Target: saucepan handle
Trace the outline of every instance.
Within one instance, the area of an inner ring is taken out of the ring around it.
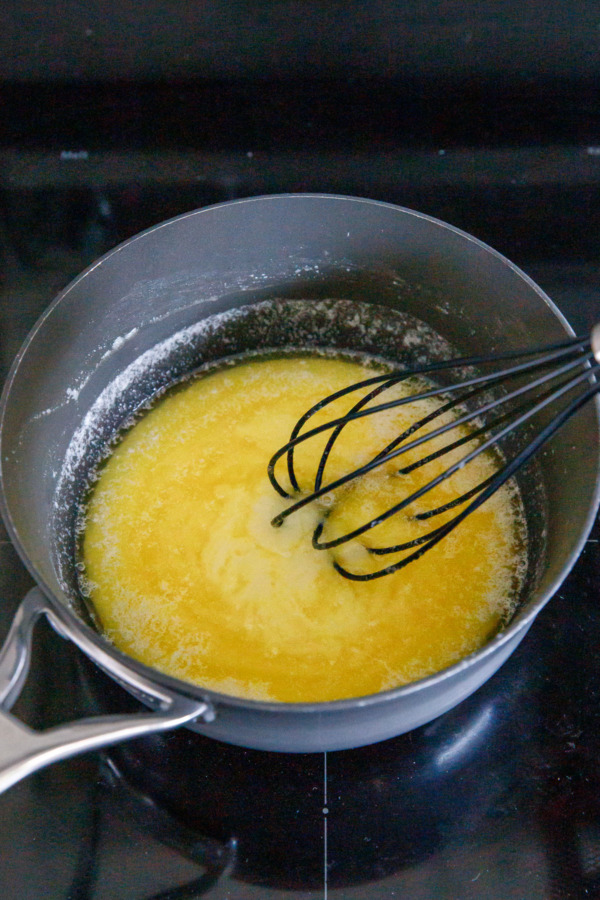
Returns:
[[[155,732],[174,728],[197,719],[209,722],[215,718],[214,710],[209,702],[171,693],[131,669],[93,642],[84,631],[73,627],[69,617],[50,603],[39,588],[33,588],[26,596],[17,612],[4,645],[0,651],[0,793],[30,774],[52,763],[84,752]],[[17,698],[26,680],[29,667],[33,626],[40,615],[45,615],[58,634],[72,641],[115,678],[156,711],[129,715],[114,715],[83,719],[43,731],[32,730],[8,712]]]

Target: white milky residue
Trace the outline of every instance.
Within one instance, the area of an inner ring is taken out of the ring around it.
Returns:
[[[80,464],[94,438],[98,436],[98,429],[106,413],[114,407],[127,388],[149,373],[185,345],[189,345],[198,335],[215,330],[226,321],[243,314],[244,308],[230,310],[200,321],[180,331],[146,351],[130,364],[109,383],[86,414],[81,424],[74,434],[67,451],[57,487],[57,496],[60,496],[65,478],[69,479]],[[67,393],[75,395],[74,389],[68,389]]]
[[[118,349],[130,339],[137,334],[139,329],[137,327],[132,329],[125,335],[117,337],[114,341],[112,345],[112,349],[113,351]]]
[[[132,338],[139,332],[139,328],[135,327],[126,334],[118,337],[114,340],[110,348],[101,355],[100,359],[102,361],[108,358],[113,353],[121,348],[126,342]]]
[[[338,298],[319,300],[272,299],[255,302],[206,317],[180,330],[146,350],[119,372],[102,390],[85,414],[70,440],[56,484],[53,507],[65,523],[84,515],[84,496],[94,480],[94,472],[102,459],[109,455],[119,434],[134,422],[135,416],[171,386],[196,372],[229,363],[233,364],[243,356],[306,352],[350,358],[358,354],[365,363],[401,366],[420,366],[432,361],[451,358],[452,346],[422,321],[385,305]],[[62,587],[70,595],[71,548],[77,541],[77,526],[68,525],[59,538],[58,573]],[[99,368],[91,365],[81,382],[70,385],[65,394],[65,404],[77,400],[84,386]],[[116,352],[137,335],[144,339],[143,325],[111,341],[107,354]],[[151,328],[167,314],[147,321]]]
[[[265,301],[249,306],[234,308],[201,320],[183,329],[144,352],[107,385],[87,413],[73,436],[68,449],[57,488],[59,497],[64,480],[70,478],[88,451],[89,446],[98,435],[98,428],[108,411],[114,408],[127,389],[157,369],[168,360],[176,358],[178,351],[193,344],[199,337],[218,332],[229,322],[252,314],[258,317],[263,311],[266,316],[275,312],[286,317],[288,330],[292,335],[295,330],[295,319],[302,324],[307,345],[312,346],[321,342],[327,343],[329,329],[332,333],[341,323],[353,333],[353,349],[382,333],[398,337],[400,346],[418,350],[416,362],[421,363],[433,358],[450,358],[451,346],[426,324],[399,312],[354,301],[341,300],[299,301]],[[140,330],[136,328],[113,342],[112,349],[116,350]],[[75,387],[66,388],[67,397],[72,400],[77,399],[87,379]],[[313,334],[306,326],[308,309],[311,317],[318,319]],[[340,350],[339,341],[332,341],[330,348]],[[123,420],[131,412],[123,409]]]

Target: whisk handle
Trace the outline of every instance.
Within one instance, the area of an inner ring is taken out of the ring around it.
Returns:
[[[596,362],[600,363],[600,323],[596,323],[592,329],[590,336],[590,340],[592,351],[594,355]]]

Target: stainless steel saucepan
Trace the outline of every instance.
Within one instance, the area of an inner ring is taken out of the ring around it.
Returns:
[[[421,320],[464,355],[543,344],[572,333],[559,311],[533,282],[506,259],[471,236],[432,218],[385,203],[323,195],[293,195],[255,198],[202,209],[163,223],[118,247],[89,268],[58,297],[35,326],[14,362],[2,399],[0,435],[3,516],[14,544],[38,584],[23,601],[0,657],[0,790],[52,761],[154,731],[181,726],[235,744],[266,750],[315,751],[349,748],[389,738],[432,720],[475,691],[507,659],[574,564],[594,519],[598,503],[599,436],[597,405],[591,404],[570,421],[521,479],[532,560],[519,607],[509,626],[480,650],[452,667],[417,683],[359,699],[303,704],[248,701],[212,692],[156,672],[119,652],[99,632],[77,594],[74,557],[76,509],[91,466],[105,440],[124,419],[151,394],[207,358],[218,358],[240,349],[292,342],[352,344],[374,352],[381,349],[379,335],[394,339],[387,318],[404,315]],[[38,734],[17,721],[9,711],[26,677],[32,624],[44,614],[59,634],[75,642],[94,662],[150,708],[147,714],[87,719]],[[309,302],[310,322],[285,317],[298,298]],[[374,327],[354,329],[354,308]],[[343,298],[335,318],[328,314],[330,298]]]

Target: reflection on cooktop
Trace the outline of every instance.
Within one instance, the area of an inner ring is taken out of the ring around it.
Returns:
[[[83,898],[229,897],[278,897],[284,891],[303,900],[324,897],[325,875],[331,896],[370,897],[407,896],[414,900],[436,897],[535,898],[578,896],[598,885],[600,848],[597,704],[600,688],[593,649],[596,638],[593,586],[597,570],[594,534],[568,590],[562,590],[505,666],[471,698],[433,723],[382,744],[338,753],[294,755],[266,753],[224,745],[187,731],[155,736],[52,767],[9,791],[0,805],[4,838],[23,848],[34,834],[33,853],[39,867],[32,897]],[[36,688],[21,700],[21,714],[39,728],[76,714],[91,713],[96,704],[122,711],[135,705],[114,683],[44,627],[38,636],[32,674]],[[30,867],[26,854],[17,853],[8,869],[6,858],[0,864],[0,876],[12,900]],[[6,544],[5,571],[19,571],[13,552]],[[58,871],[47,860],[53,846],[61,861]],[[583,689],[588,701],[574,706],[570,699]],[[571,661],[572,646],[579,646],[577,669]],[[562,892],[564,886],[580,886],[572,894]]]
[[[113,775],[113,790],[118,791],[117,771],[128,786],[150,798],[175,822],[205,839],[225,846],[236,840],[237,854],[231,878],[279,890],[316,890],[324,884],[324,841],[327,834],[327,874],[330,889],[373,883],[395,877],[401,886],[403,871],[417,866],[460,839],[476,834],[492,810],[517,804],[527,811],[520,825],[536,829],[536,789],[521,774],[536,767],[545,738],[529,699],[541,689],[539,668],[531,668],[527,653],[516,653],[507,682],[494,678],[460,706],[428,726],[386,742],[361,749],[335,753],[291,755],[258,752],[225,745],[184,730],[156,736],[113,748],[107,754]],[[103,707],[112,702],[122,710],[123,699],[108,680],[100,689]],[[97,689],[97,680],[83,663],[83,676],[92,695]]]

